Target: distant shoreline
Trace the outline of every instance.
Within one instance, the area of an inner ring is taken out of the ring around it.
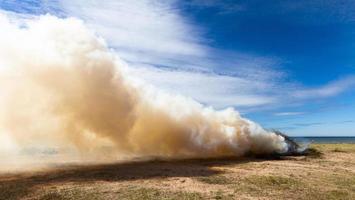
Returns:
[[[298,142],[302,142],[319,143],[355,143],[355,136],[303,136],[305,137],[300,136],[291,137],[291,138]]]

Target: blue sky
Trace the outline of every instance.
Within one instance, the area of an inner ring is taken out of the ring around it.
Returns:
[[[139,0],[135,1],[125,0],[90,1],[78,0],[2,0],[0,4],[0,11],[15,18],[31,18],[48,13],[61,17],[76,17],[81,19],[93,30],[107,41],[108,45],[116,51],[118,55],[133,67],[133,73],[151,83],[169,92],[177,92],[191,97],[206,105],[211,105],[217,108],[234,107],[246,117],[258,122],[264,127],[280,129],[292,135],[355,135],[355,2],[339,0],[259,1],[255,0],[242,1],[192,0]]]

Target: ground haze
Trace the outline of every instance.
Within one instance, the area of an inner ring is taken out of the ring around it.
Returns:
[[[86,199],[216,199],[355,199],[355,144],[314,144],[313,148],[320,151],[323,155],[315,153],[311,156],[291,157],[276,159],[254,158],[235,159],[231,158],[175,161],[137,161],[126,163],[120,163],[90,166],[71,165],[67,166],[53,166],[50,170],[43,172],[3,173],[0,177],[0,199]]]

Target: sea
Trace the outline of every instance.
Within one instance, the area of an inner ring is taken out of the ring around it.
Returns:
[[[297,142],[306,143],[320,143],[318,144],[327,143],[334,143],[332,144],[341,143],[355,143],[355,137],[326,137],[319,136],[315,137],[290,137],[293,139]]]

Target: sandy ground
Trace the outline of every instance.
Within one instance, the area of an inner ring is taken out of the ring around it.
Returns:
[[[139,161],[99,165],[54,165],[45,170],[30,172],[0,173],[0,199],[83,199],[87,200],[92,199],[355,199],[355,144],[323,144],[311,146],[323,153],[323,155],[288,157],[276,159],[254,158],[231,158],[171,161]]]

